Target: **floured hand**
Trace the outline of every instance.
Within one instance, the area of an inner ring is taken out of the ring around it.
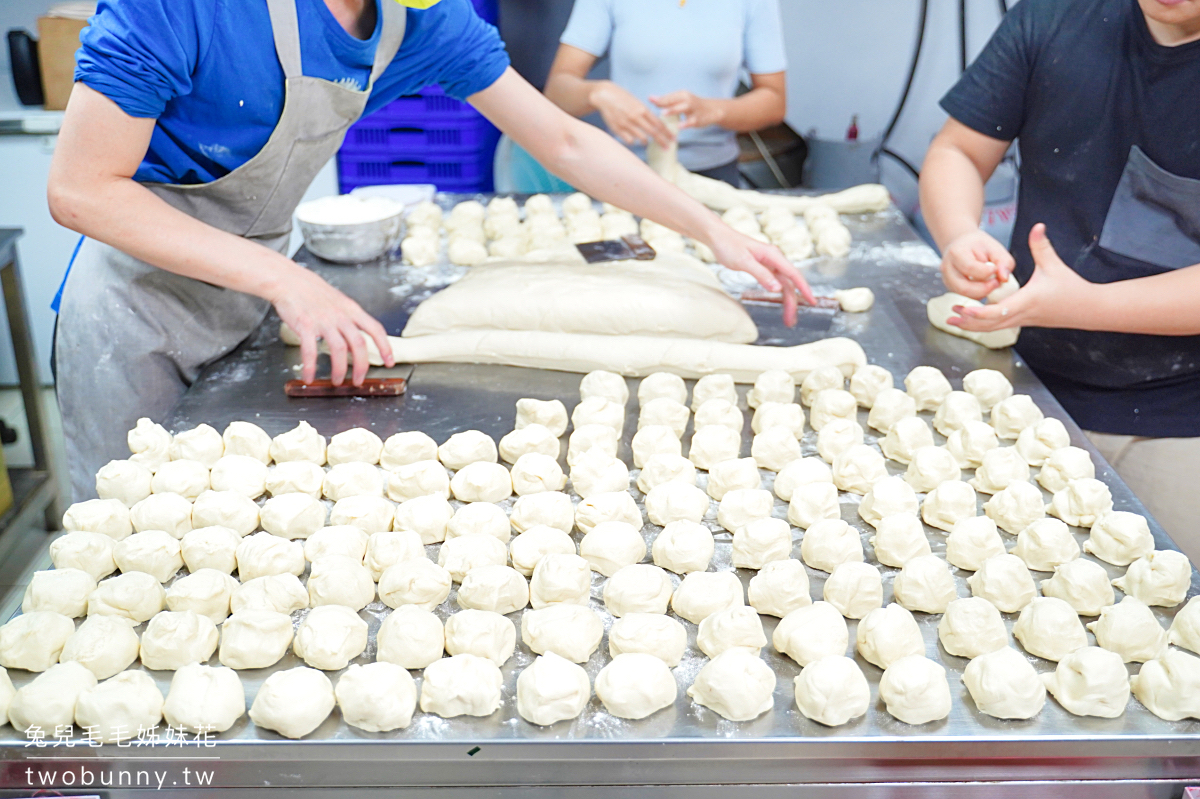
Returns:
[[[806,281],[795,267],[782,254],[777,247],[759,242],[733,230],[722,224],[713,235],[711,246],[717,261],[728,268],[745,272],[755,277],[764,288],[772,292],[782,292],[785,323],[790,327],[796,323],[797,315],[796,293],[800,294],[809,304],[815,304],[815,299]]]

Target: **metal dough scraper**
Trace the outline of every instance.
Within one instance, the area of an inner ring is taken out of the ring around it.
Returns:
[[[391,368],[372,368],[361,386],[354,386],[348,380],[339,386],[334,386],[329,378],[317,379],[307,384],[298,379],[290,380],[285,383],[285,394],[292,398],[399,397],[407,391],[407,383],[414,369],[413,364],[398,364]]]
[[[575,246],[589,264],[617,261],[632,260],[638,260],[645,261],[654,260],[657,252],[638,235],[628,235],[619,239],[580,243]]]

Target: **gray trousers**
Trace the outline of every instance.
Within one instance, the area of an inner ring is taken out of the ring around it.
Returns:
[[[62,419],[73,502],[95,497],[95,473],[110,460],[128,457],[127,433],[141,416],[162,422],[205,366],[231,351],[260,325],[270,308],[268,301],[163,271],[92,239],[86,239],[78,253],[65,287],[57,325],[55,345],[57,395]]]

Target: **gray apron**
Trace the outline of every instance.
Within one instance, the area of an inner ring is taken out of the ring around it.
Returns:
[[[142,416],[161,422],[206,366],[234,349],[260,325],[271,307],[266,300],[164,271],[89,237],[79,250],[64,289],[56,336],[57,388],[74,501],[95,496],[95,472],[110,460],[128,457],[126,434]],[[267,0],[277,54],[286,78],[284,107],[276,127],[260,152],[232,172],[210,183],[197,185],[145,184],[166,203],[205,223],[284,253],[290,236],[293,212],[316,174],[338,150],[349,126],[361,116],[374,82],[392,60],[404,40],[406,9],[391,0],[381,1],[382,31],[367,89],[360,91],[334,82],[302,75],[296,0]]]

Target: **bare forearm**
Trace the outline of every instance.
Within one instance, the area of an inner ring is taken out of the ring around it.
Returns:
[[[544,90],[546,97],[572,116],[582,117],[597,111],[591,100],[591,93],[601,81],[595,81],[565,73],[551,73]]]
[[[1088,330],[1171,336],[1200,335],[1200,268],[1200,264],[1158,275],[1106,284],[1089,284],[1088,295],[1063,310],[1069,317],[1062,326]]]
[[[720,127],[737,132],[755,131],[777,124],[783,120],[786,103],[780,93],[773,88],[759,87],[733,99],[720,99],[712,101],[721,114]]]
[[[940,248],[944,250],[950,242],[971,231],[978,229],[984,204],[984,180],[975,164],[961,150],[935,141],[928,152],[921,170],[920,197],[922,213],[932,235]]]

